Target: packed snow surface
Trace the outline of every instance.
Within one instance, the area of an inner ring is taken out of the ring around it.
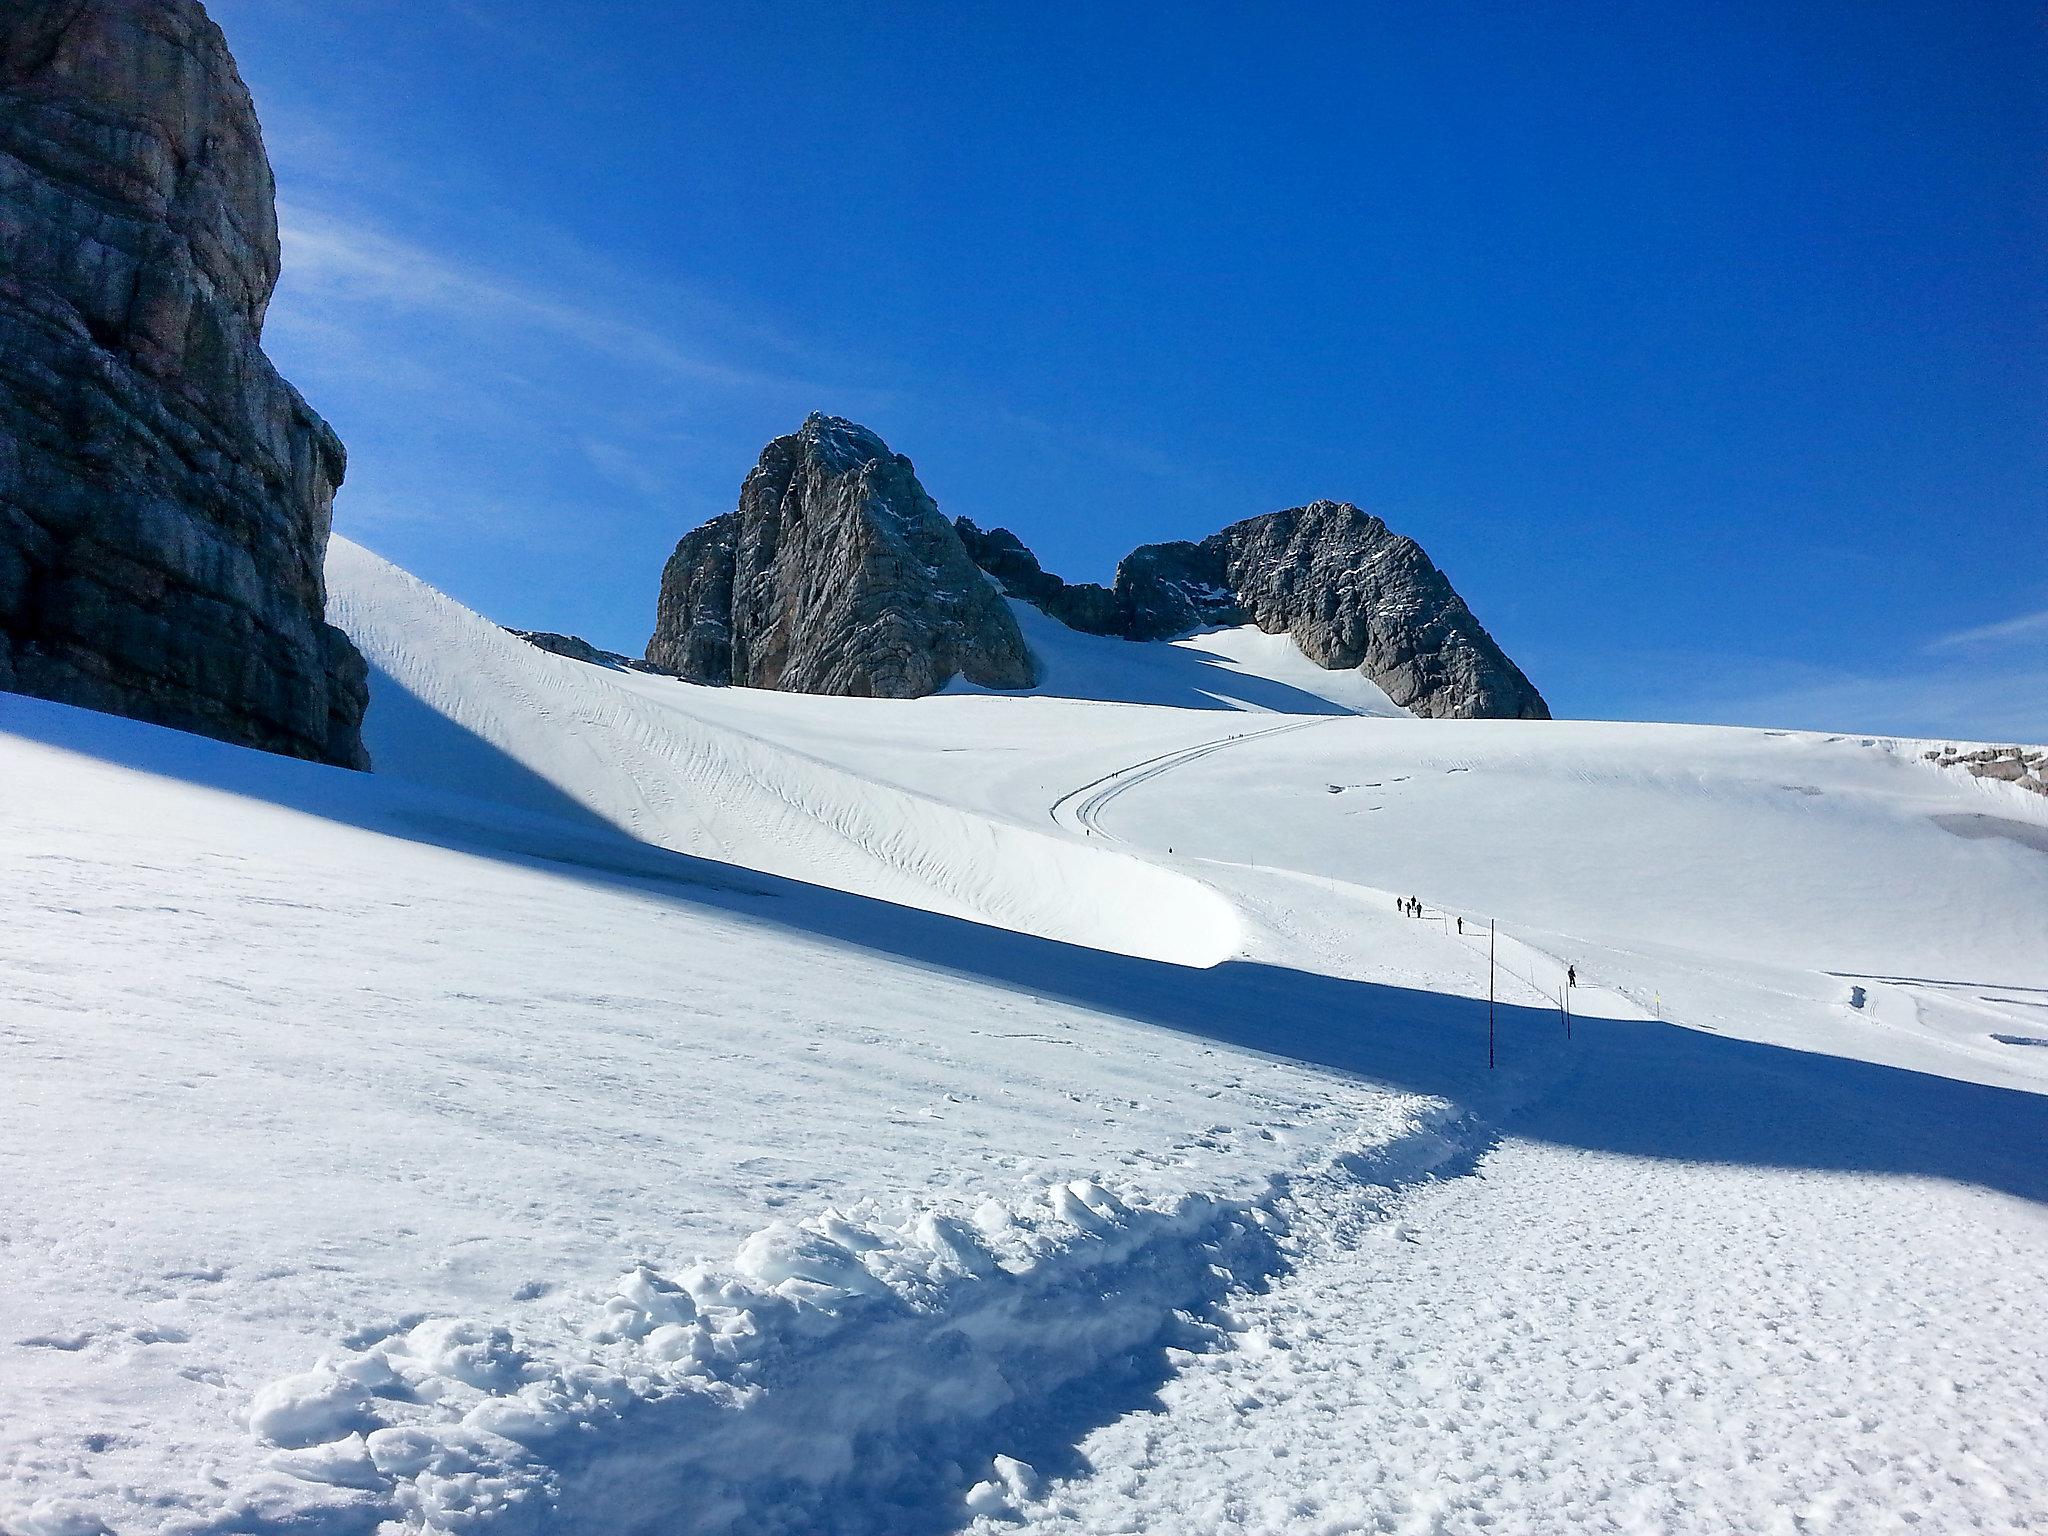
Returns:
[[[1320,673],[1283,638],[1226,630],[1159,647],[1073,635],[1020,611],[1046,676],[1034,694],[868,702],[706,689],[542,654],[367,553],[336,541],[332,609],[373,663],[372,776],[313,766],[0,694],[0,1042],[10,1071],[0,1153],[0,1525],[11,1536],[133,1532],[1715,1532],[2032,1531],[2048,1525],[2048,1383],[2038,1299],[2048,1288],[2048,799],[1922,762],[1925,744],[1748,730],[1408,720],[1356,676]]]

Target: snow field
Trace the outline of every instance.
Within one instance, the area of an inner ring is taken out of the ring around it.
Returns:
[[[1014,1520],[976,1524],[976,1533],[1228,1533],[1232,1536],[1469,1532],[1696,1536],[2038,1531],[2048,1518],[2037,1435],[2048,1401],[2033,1298],[2048,1287],[2048,1225],[2038,1204],[1927,1181],[1720,1167],[1573,1150],[1511,1137],[1486,1152],[1472,1176],[1408,1192],[1390,1203],[1378,1228],[1361,1234],[1349,1191],[1297,1185],[1286,1225],[1287,1280],[1229,1305],[1233,1349],[1201,1356],[1161,1389],[1159,1409],[1126,1416],[1082,1441],[1083,1474],[1043,1485]]]
[[[0,949],[10,1107],[0,1132],[0,1526],[10,1532],[354,1529],[429,1509],[485,1526],[584,1476],[632,1483],[600,1450],[662,1413],[698,1415],[719,1393],[681,1392],[676,1361],[605,1375],[585,1332],[623,1269],[681,1282],[752,1235],[833,1208],[908,1254],[921,1216],[968,1220],[989,1201],[1015,1212],[1015,1295],[1103,1310],[1111,1289],[1132,1299],[1114,1334],[1125,1356],[1215,1293],[1198,1213],[1236,1211],[1343,1139],[1398,1134],[1417,1098],[1138,1020],[1203,972],[1085,951],[636,845],[588,824],[275,758],[35,700],[0,699]],[[747,1370],[804,1381],[815,1356],[800,1345],[830,1314],[757,1265],[763,1240],[723,1267],[748,1296],[723,1314],[700,1305],[687,1321],[745,1316],[775,1347]],[[952,1304],[922,1291],[859,1304],[881,1310],[844,1335],[861,1381],[884,1377],[889,1348],[902,1391],[956,1347],[936,1322]],[[1133,1241],[1091,1237],[1051,1209],[1058,1189],[1081,1179],[1113,1192],[1140,1239],[1124,1263],[1089,1260]],[[1055,1375],[999,1331],[981,1357],[1014,1385],[1020,1416]],[[468,1421],[499,1398],[561,1430],[546,1454]],[[909,1487],[913,1468],[945,1470],[912,1433],[889,1457],[847,1474]],[[1125,1381],[1121,1355],[1089,1364],[1088,1333],[1074,1326],[1063,1370]],[[945,1509],[1015,1445],[976,1444]],[[671,1394],[676,1406],[636,1415],[617,1381]],[[764,1480],[739,1486],[744,1522],[768,1507]]]
[[[1273,637],[1229,630],[1155,648],[1031,628],[1048,674],[1038,695],[842,701],[702,688],[548,657],[342,540],[330,564],[335,613],[373,660],[372,776],[350,775],[0,694],[0,1040],[14,1093],[0,1132],[0,1529],[10,1536],[152,1533],[1157,1531],[2022,1531],[2048,1524],[2037,1446],[2048,1368],[2029,1301],[2048,1269],[2048,1026],[2048,802],[1919,762],[1920,744],[1652,726],[1409,721]],[[1500,916],[1496,1071],[1487,1070],[1486,939],[1455,919]],[[1570,1042],[1554,1001],[1567,962],[1583,979]]]
[[[1622,991],[1640,1010],[1699,1027],[2016,1086],[2048,1086],[2042,1063],[1995,1036],[2036,1032],[2048,984],[2048,860],[2027,838],[2048,835],[2048,800],[2013,787],[1945,772],[1920,761],[1921,744],[1768,731],[1565,722],[1525,730],[1512,722],[1334,720],[1188,758],[1155,793],[1139,786],[1099,808],[1096,841],[1205,859],[1221,866],[1271,865],[1366,889],[1411,893],[1471,926],[1497,916],[1508,940],[1578,965],[1582,977]]]

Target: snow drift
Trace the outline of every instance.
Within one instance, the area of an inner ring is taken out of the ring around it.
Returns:
[[[877,784],[817,759],[692,715],[692,696],[708,690],[677,681],[640,679],[629,689],[606,670],[543,653],[347,540],[336,538],[328,559],[330,613],[371,663],[373,703],[364,733],[378,773],[554,814],[583,813],[644,842],[1020,931],[1189,965],[1211,965],[1237,950],[1240,934],[1230,905],[1207,886],[1127,854],[1098,850]]]

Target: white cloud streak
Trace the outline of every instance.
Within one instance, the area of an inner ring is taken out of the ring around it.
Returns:
[[[1941,651],[1996,644],[2038,637],[2048,638],[2048,608],[1998,622],[1956,631],[1942,636],[1929,643],[1928,651]]]
[[[288,285],[283,291],[284,302],[301,305],[372,304],[518,328],[632,365],[686,380],[737,389],[785,391],[806,389],[805,381],[762,371],[692,349],[660,329],[625,320],[598,307],[570,302],[361,224],[295,206],[280,209],[281,234]]]

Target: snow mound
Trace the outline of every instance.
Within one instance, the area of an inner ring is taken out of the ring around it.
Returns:
[[[1392,1189],[1441,1167],[1475,1134],[1444,1105],[1419,1106],[1393,1138],[1359,1143],[1247,1200],[1196,1194],[1129,1202],[1091,1179],[1052,1182],[1022,1202],[940,1203],[890,1216],[871,1204],[761,1228],[720,1268],[696,1265],[671,1278],[640,1265],[547,1337],[456,1318],[433,1318],[261,1388],[248,1415],[251,1432],[274,1445],[269,1467],[288,1479],[329,1489],[313,1517],[328,1522],[346,1513],[438,1531],[546,1532],[833,1533],[868,1536],[934,1526],[934,1510],[998,1517],[1027,1503],[1039,1486],[1034,1466],[1013,1453],[1045,1438],[1049,1424],[1114,1416],[1094,1406],[1142,1396],[1182,1360],[1227,1342],[1229,1315],[1217,1305],[1285,1267],[1287,1217],[1296,1184]],[[261,1510],[261,1488],[244,1493],[242,1514]]]
[[[376,772],[549,815],[598,822],[646,843],[1018,931],[1143,957],[1208,967],[1236,952],[1241,938],[1232,906],[1202,883],[1124,853],[1100,850],[884,785],[692,712],[693,695],[720,692],[664,679],[632,679],[542,652],[346,539],[334,538],[328,555],[329,613],[372,666],[371,708],[364,729]]]

